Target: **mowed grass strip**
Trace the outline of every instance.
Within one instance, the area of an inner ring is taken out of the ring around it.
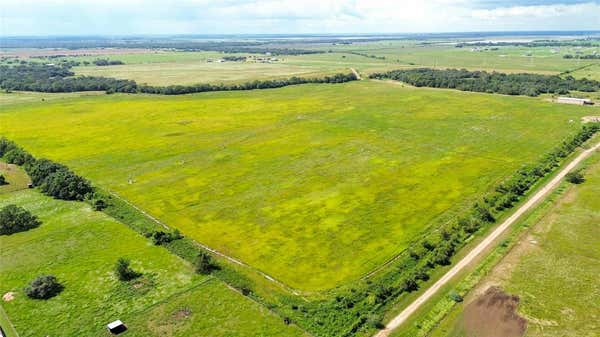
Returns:
[[[525,163],[533,162],[580,127],[579,117],[590,114],[590,109],[553,104],[536,99],[406,87],[393,83],[362,81],[340,85],[304,85],[272,90],[210,93],[172,97],[133,95],[113,95],[36,104],[12,105],[0,112],[0,133],[14,140],[38,157],[47,157],[66,164],[101,186],[111,189],[192,238],[242,260],[299,289],[315,291],[328,289],[357,278],[406,248],[412,240],[430,226],[452,217]]]
[[[136,337],[172,337],[179,336],[184,337],[195,336],[226,337],[267,336],[309,336],[294,325],[284,325],[283,319],[275,315],[259,304],[252,302],[241,294],[233,291],[221,282],[212,278],[208,282],[179,295],[161,304],[154,306],[143,313],[137,314],[129,323],[130,332],[127,336]]]

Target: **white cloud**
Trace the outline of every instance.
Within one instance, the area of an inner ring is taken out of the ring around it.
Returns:
[[[0,0],[0,35],[47,34],[92,34],[223,33],[328,33],[389,32],[420,32],[504,30],[600,29],[600,2],[575,3],[571,0],[565,0],[564,4],[546,1],[518,0],[503,1],[497,0],[319,0],[178,0],[104,0],[100,1],[82,0]]]
[[[494,19],[492,20],[508,18],[511,19],[533,18],[554,18],[564,16],[571,16],[584,15],[588,13],[597,15],[597,20],[596,24],[600,23],[600,4],[589,2],[591,3],[571,4],[539,5],[533,6],[519,6],[496,8],[492,9],[476,10],[472,12],[473,17],[479,19]]]

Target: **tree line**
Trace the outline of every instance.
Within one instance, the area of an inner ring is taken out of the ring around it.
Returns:
[[[565,59],[600,59],[600,54],[591,54],[581,55],[577,54],[575,55],[570,54],[566,54],[562,56]]]
[[[537,96],[544,93],[565,94],[572,90],[588,92],[600,90],[600,81],[584,79],[576,79],[571,76],[562,77],[554,75],[531,74],[527,73],[511,74],[481,71],[469,71],[465,69],[455,69],[439,70],[427,68],[397,70],[381,73],[371,74],[369,78],[398,80],[419,87],[449,88],[458,90],[513,95]]]
[[[9,37],[7,38],[0,38],[0,44],[5,48],[59,48],[72,49],[113,48],[159,49],[164,50],[191,51],[214,51],[228,53],[256,53],[261,54],[270,53],[273,55],[291,55],[314,54],[324,53],[324,51],[298,48],[293,48],[282,46],[282,44],[290,44],[289,40],[285,41],[281,40],[257,41],[193,41],[175,40],[167,38],[139,39],[106,39],[99,37],[95,39],[71,37],[49,39],[45,38],[21,38]]]
[[[352,73],[309,78],[293,77],[285,79],[265,80],[257,80],[240,84],[207,84],[185,85],[156,86],[138,85],[135,81],[131,80],[92,76],[76,76],[70,69],[70,65],[62,65],[58,66],[46,65],[35,62],[31,62],[23,64],[0,66],[0,88],[8,91],[13,90],[48,92],[104,91],[108,93],[139,93],[173,95],[214,91],[248,90],[274,88],[307,83],[341,83],[356,80],[356,76]]]
[[[57,199],[70,200],[83,200],[93,193],[92,185],[85,179],[79,176],[70,170],[65,166],[46,159],[37,159],[13,142],[4,138],[0,138],[0,158],[3,158],[8,163],[22,166],[31,178],[32,185],[39,188],[45,194],[53,197]]]
[[[104,66],[119,65],[123,65],[124,63],[124,62],[119,60],[101,59],[97,59],[91,62],[97,66]]]
[[[369,54],[359,52],[351,51],[346,53],[352,54],[365,57],[375,59],[384,60],[387,58],[384,56],[380,56]]]

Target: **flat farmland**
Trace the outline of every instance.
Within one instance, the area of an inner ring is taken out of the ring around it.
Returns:
[[[0,131],[39,157],[47,157],[66,164],[95,183],[113,191],[196,240],[235,257],[305,292],[325,290],[355,279],[405,249],[420,234],[472,204],[482,194],[523,165],[536,160],[580,127],[579,119],[594,109],[554,104],[537,99],[407,87],[395,83],[362,81],[336,85],[307,85],[243,92],[218,92],[172,97],[137,95],[111,95],[9,105],[0,111]]]
[[[586,78],[588,79],[600,81],[600,62],[596,62],[598,63],[590,64],[586,67],[582,67],[582,69],[577,70],[569,74],[570,75],[576,78]],[[587,63],[583,63],[581,64],[585,64]],[[584,61],[583,59],[582,62]]]
[[[128,326],[127,336],[161,336],[178,337],[201,336],[248,336],[258,333],[262,336],[302,336],[303,332],[294,325],[285,325],[279,317],[213,278],[195,274],[192,266],[160,247],[155,246],[126,226],[101,212],[95,212],[86,203],[55,200],[29,189],[13,192],[0,189],[0,208],[11,203],[25,208],[42,220],[42,225],[28,231],[0,237],[0,294],[13,292],[14,300],[1,302],[0,322],[11,337],[11,323],[21,337],[40,336],[110,336],[104,325],[116,319],[122,319]],[[49,300],[35,300],[27,298],[22,289],[37,275],[54,274],[64,286],[64,291]],[[129,282],[119,282],[113,272],[113,266],[119,257],[131,258],[133,269],[142,273],[141,277]],[[9,176],[9,183],[14,184],[19,182]]]
[[[125,61],[125,65],[105,66],[78,66],[73,69],[77,75],[100,76],[134,80],[141,84],[160,85],[211,83],[241,83],[256,80],[287,78],[294,76],[303,77],[317,77],[339,73],[350,73],[349,67],[354,67],[364,70],[376,69],[381,70],[391,68],[388,64],[381,60],[374,60],[357,55],[334,53],[299,55],[266,56],[262,54],[250,54],[246,53],[232,54],[227,54],[216,52],[156,52],[158,53],[111,55],[108,59]],[[267,64],[253,61],[243,62],[213,62],[227,55],[239,56],[274,57],[278,60]],[[98,57],[80,57],[68,59],[82,61],[92,61]]]
[[[575,55],[579,53],[590,54],[600,51],[600,47],[587,47],[583,48],[569,47],[535,47],[513,46],[502,46],[491,49],[491,47],[481,47],[466,45],[462,48],[457,48],[453,45],[434,44],[430,45],[422,45],[400,41],[381,41],[315,48],[321,50],[328,48],[338,52],[356,52],[369,55],[384,56],[387,63],[414,66],[440,68],[464,68],[472,70],[480,70],[508,72],[528,72],[548,74],[555,74],[574,69],[586,64],[600,64],[600,60],[588,60],[564,59],[563,55],[568,54]]]

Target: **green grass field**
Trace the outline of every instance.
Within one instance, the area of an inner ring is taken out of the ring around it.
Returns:
[[[600,63],[597,63],[573,72],[569,74],[576,78],[585,78],[600,81]]]
[[[460,49],[448,44],[444,43],[420,44],[416,41],[380,41],[356,43],[346,45],[322,43],[309,43],[305,45],[273,45],[274,49],[284,47],[319,50],[325,52],[321,54],[287,55],[273,56],[280,60],[272,63],[240,62],[207,62],[208,59],[215,61],[227,55],[266,57],[265,55],[245,53],[229,54],[210,51],[193,52],[171,51],[149,51],[145,53],[129,53],[125,50],[120,54],[68,57],[67,60],[86,61],[90,62],[99,58],[124,61],[126,65],[108,66],[84,65],[72,68],[77,75],[100,76],[129,79],[152,85],[164,85],[210,83],[234,83],[299,76],[303,77],[320,76],[341,72],[349,72],[349,68],[355,68],[365,75],[373,72],[410,67],[465,68],[476,70],[511,72],[532,72],[548,74],[556,74],[590,64],[594,65],[587,72],[575,73],[576,77],[592,76],[596,78],[595,66],[600,65],[600,60],[563,59],[563,55],[589,54],[600,51],[600,47],[538,47],[502,46],[492,49],[483,50],[483,48],[466,45]],[[386,58],[380,59],[351,54],[353,52]],[[42,62],[48,61],[33,59]]]
[[[65,93],[53,93],[31,92],[14,91],[9,93],[2,91],[4,92],[0,92],[0,108],[3,108],[13,104],[28,103],[34,103],[38,102],[40,103],[58,100],[77,98],[88,96],[93,96],[104,95],[104,92],[87,92]]]
[[[28,188],[28,184],[32,182],[31,181],[28,175],[18,166],[0,161],[0,175],[3,175],[8,183],[4,185],[0,185],[0,194],[24,189]]]
[[[555,74],[587,64],[600,64],[600,60],[586,60],[564,59],[562,55],[567,54],[575,55],[578,51],[588,55],[595,51],[600,53],[600,47],[588,47],[580,49],[569,47],[539,47],[501,46],[494,50],[483,50],[479,51],[475,47],[466,45],[462,48],[457,48],[452,45],[437,44],[427,45],[420,45],[403,41],[380,41],[376,42],[360,43],[344,45],[321,47],[317,49],[327,48],[336,51],[353,51],[371,55],[384,56],[387,63],[425,67],[452,68],[461,68],[508,72],[529,72]]]
[[[249,300],[242,295],[234,292],[216,279],[212,279],[207,283],[183,293],[168,301],[152,307],[137,315],[131,320],[129,326],[132,332],[126,336],[139,337],[208,336],[212,337],[281,336],[307,336],[294,326],[285,326],[282,319],[274,316],[264,307],[256,303],[249,303]]]
[[[305,77],[318,77],[338,73],[350,73],[349,67],[357,67],[362,70],[381,69],[388,69],[389,65],[385,61],[367,59],[358,55],[331,53],[289,56],[285,55],[268,57],[275,57],[279,60],[271,63],[249,62],[207,62],[208,59],[215,61],[227,55],[266,57],[265,55],[243,53],[237,54],[226,54],[214,52],[162,52],[158,53],[112,55],[107,58],[124,61],[126,65],[106,66],[100,66],[91,65],[74,67],[74,72],[78,75],[101,76],[136,80],[139,84],[162,85],[208,83],[241,83],[259,79],[266,79],[287,78],[292,76]],[[98,57],[74,57],[67,60],[90,61]]]
[[[170,97],[135,95],[110,95],[32,104],[10,105],[0,113],[0,133],[14,140],[39,157],[47,157],[64,163],[101,186],[111,189],[192,238],[244,261],[299,289],[313,291],[324,290],[357,278],[404,249],[417,236],[429,227],[446,220],[523,164],[534,161],[579,127],[578,117],[590,114],[590,109],[552,104],[538,99],[509,97],[444,90],[408,88],[394,83],[363,81],[339,85],[304,85],[272,90],[211,93]]]
[[[104,327],[111,320],[122,319],[130,329],[124,336],[168,336],[177,337],[200,336],[301,336],[302,332],[294,326],[285,326],[281,319],[257,304],[227,288],[219,281],[195,274],[191,266],[162,248],[154,246],[146,239],[102,213],[92,211],[87,204],[54,200],[32,189],[14,192],[0,192],[0,207],[13,203],[26,208],[43,220],[41,227],[8,236],[0,236],[0,293],[15,292],[15,300],[0,303],[7,315],[0,310],[0,324],[11,337],[8,319],[12,322],[20,336],[109,336]],[[41,274],[54,274],[66,288],[57,296],[48,300],[33,300],[26,297],[22,289],[29,281]],[[143,273],[142,277],[129,283],[118,282],[112,271],[116,259],[123,256],[131,259],[134,269]],[[182,305],[192,307],[192,314],[183,321],[178,319],[177,313]],[[157,325],[145,325],[141,322],[152,322]],[[170,323],[174,329],[164,330]],[[193,330],[184,330],[185,326],[192,326]]]
[[[525,336],[596,336],[598,331],[597,314],[600,310],[599,283],[596,276],[600,273],[600,253],[597,226],[600,221],[600,203],[597,197],[600,192],[600,155],[596,154],[587,161],[586,180],[582,185],[572,186],[551,205],[544,206],[542,214],[534,213],[531,217],[538,220],[531,224],[532,229],[503,259],[467,298],[467,302],[473,300],[491,284],[498,285],[510,293],[520,297],[519,313],[528,320],[528,326]],[[465,333],[462,323],[462,310],[465,306],[460,304],[450,313],[430,335],[437,337],[463,337]],[[529,217],[522,221],[530,222]]]
[[[41,226],[30,231],[1,237],[2,255],[0,259],[0,281],[2,294],[11,291],[17,293],[14,301],[1,303],[21,336],[60,335],[72,336],[79,335],[100,335],[105,324],[129,311],[139,310],[195,282],[199,277],[195,276],[191,267],[160,248],[151,246],[143,237],[139,236],[123,225],[104,215],[93,211],[86,204],[52,200],[36,191],[26,190],[0,194],[0,206],[13,203],[24,207],[44,221]],[[54,274],[65,286],[65,290],[56,297],[47,301],[27,299],[22,290],[27,283],[40,274]],[[153,287],[136,289],[129,285],[120,284],[111,272],[116,259],[122,256],[132,259],[134,267],[145,274],[154,283]],[[53,320],[57,324],[46,324]]]
[[[530,320],[526,336],[563,336],[567,335],[586,336],[595,336],[600,328],[597,317],[600,310],[600,284],[597,277],[600,273],[600,239],[597,234],[600,221],[600,157],[596,155],[594,165],[589,170],[584,184],[576,187],[541,221],[539,229],[532,233],[539,246],[521,257],[506,285],[506,290],[521,297],[520,311]],[[531,274],[539,276],[532,279]]]

